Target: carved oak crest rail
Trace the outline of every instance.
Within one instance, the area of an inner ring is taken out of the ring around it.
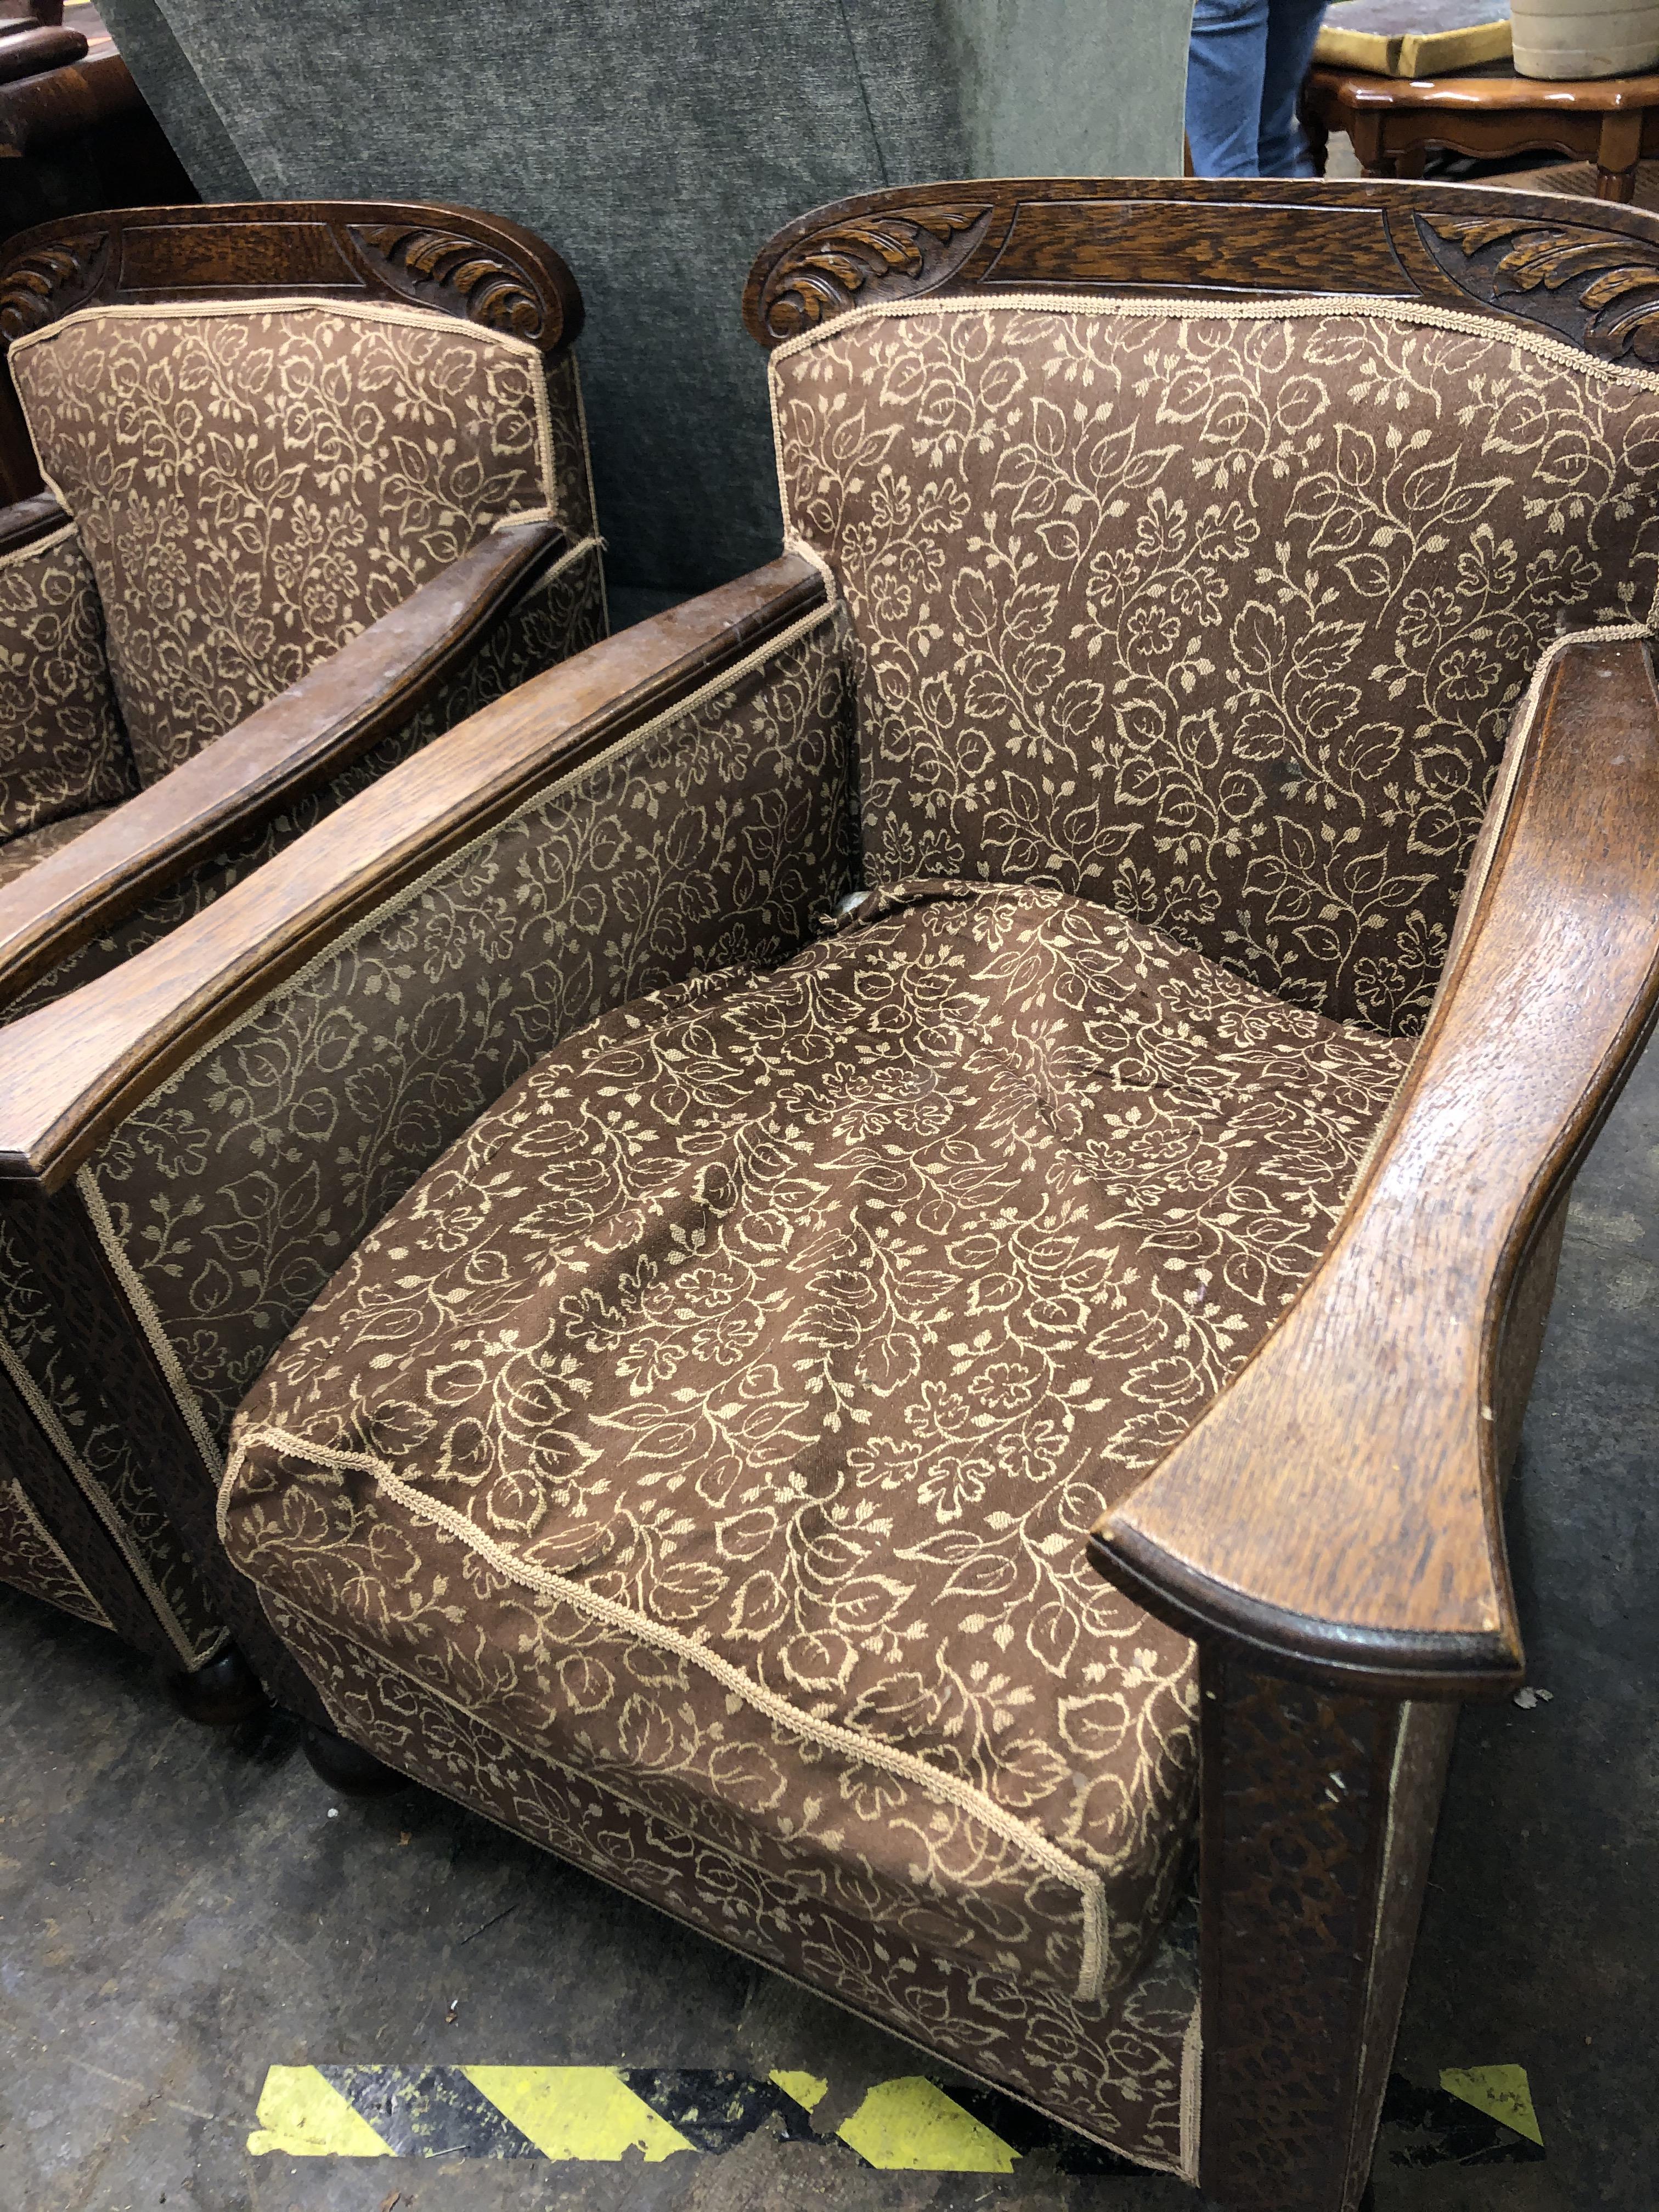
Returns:
[[[504,217],[422,203],[270,202],[124,210],[43,224],[20,234],[0,249],[0,362],[14,341],[76,309],[91,305],[279,295],[415,305],[526,337],[551,362],[575,342],[583,321],[580,294],[565,263],[543,242]],[[7,371],[0,372],[0,498],[15,502],[40,488],[38,471]]]
[[[1048,291],[1241,298],[1320,293],[1412,300],[1538,325],[1600,356],[1659,361],[1659,225],[1644,210],[1492,188],[1438,189],[1392,182],[1034,179],[919,185],[843,200],[786,227],[757,259],[743,304],[750,332],[768,349],[854,307],[921,297]]]

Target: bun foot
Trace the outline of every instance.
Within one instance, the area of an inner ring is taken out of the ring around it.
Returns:
[[[192,1723],[211,1728],[230,1728],[262,1716],[269,1706],[264,1687],[246,1659],[234,1646],[227,1646],[206,1665],[196,1670],[161,1670],[162,1685],[174,1709]]]
[[[393,1794],[411,1786],[409,1778],[390,1768],[369,1753],[332,1732],[307,1722],[302,1729],[302,1746],[307,1758],[317,1775],[343,1796],[374,1797]]]

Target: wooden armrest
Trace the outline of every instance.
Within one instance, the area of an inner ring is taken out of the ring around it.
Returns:
[[[61,1186],[130,1109],[246,1006],[290,975],[350,924],[556,780],[580,768],[825,603],[825,583],[811,564],[792,555],[592,647],[485,708],[358,794],[198,915],[128,963],[0,1031],[0,1182],[51,1191]]]
[[[1659,697],[1643,644],[1572,644],[1548,676],[1521,746],[1484,883],[1465,895],[1468,920],[1424,1037],[1330,1248],[1291,1310],[1182,1442],[1097,1528],[1090,1544],[1095,1565],[1154,1613],[1194,1635],[1218,1634],[1253,1648],[1279,1670],[1381,1695],[1467,1697],[1511,1688],[1524,1667],[1499,1514],[1500,1357],[1521,1273],[1652,1025],[1659,994]]]
[[[14,553],[62,528],[71,519],[52,494],[43,491],[0,510],[0,556]]]
[[[476,648],[481,636],[562,552],[566,540],[556,524],[539,521],[495,531],[323,664],[186,762],[0,890],[0,1006],[11,1002],[33,980],[234,837],[244,836],[407,721]]]

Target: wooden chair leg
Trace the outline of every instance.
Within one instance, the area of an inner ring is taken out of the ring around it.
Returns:
[[[1368,2188],[1374,2136],[1419,1916],[1456,1709],[1396,1705],[1323,1691],[1261,1672],[1236,1651],[1209,1644],[1202,1655],[1201,1986],[1204,2019],[1200,2186],[1218,2212],[1360,2212]]]
[[[307,1722],[302,1731],[302,1749],[313,1771],[334,1790],[347,1796],[375,1797],[394,1794],[412,1786],[410,1778],[392,1770],[362,1747],[318,1724]]]
[[[188,1720],[210,1728],[228,1728],[263,1715],[269,1705],[263,1685],[240,1650],[228,1644],[206,1666],[196,1670],[161,1669],[161,1680],[166,1692],[175,1708]]]

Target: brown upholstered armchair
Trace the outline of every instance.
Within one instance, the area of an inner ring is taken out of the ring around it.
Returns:
[[[510,222],[449,207],[343,204],[147,209],[70,219],[22,234],[0,255],[0,451],[12,481],[49,484],[0,514],[0,1018],[47,1002],[158,939],[449,724],[605,634],[604,593],[574,359],[581,299],[559,256]],[[124,1625],[200,1692],[224,1634],[182,1548],[125,1456],[118,1430],[79,1404],[86,1528],[64,1550],[15,1487],[0,1502],[0,1577],[103,1619],[77,1565],[90,1545],[114,1543],[136,1587]],[[0,1417],[9,1458],[38,1453],[64,1348],[15,1252],[0,1261],[7,1314]]]
[[[341,1777],[346,1740],[1239,2212],[1352,2212],[1365,2183],[1458,1702],[1511,1687],[1524,1666],[1500,1520],[1572,1173],[1654,1016],[1659,939],[1659,708],[1650,657],[1659,392],[1633,289],[1659,266],[1659,222],[1636,211],[1421,185],[1060,182],[893,191],[805,218],[761,255],[748,308],[769,344],[789,550],[777,564],[579,656],[453,730],[143,957],[0,1036],[0,1208],[56,1304],[94,1335],[146,1468],[236,1632]]]

